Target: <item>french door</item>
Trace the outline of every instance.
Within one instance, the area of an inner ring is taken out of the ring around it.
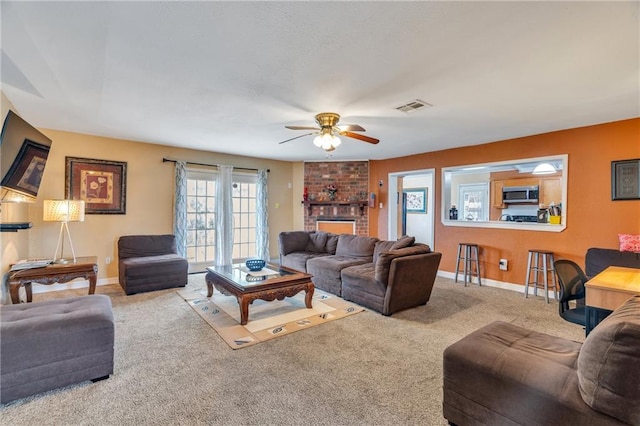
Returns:
[[[187,204],[186,208],[187,224],[186,242],[187,254],[191,272],[204,271],[207,266],[212,266],[215,262],[216,230],[216,215],[215,202],[217,181],[215,172],[197,171],[187,171]],[[233,262],[241,262],[256,255],[256,177],[252,175],[239,174],[234,173],[232,194],[234,243],[233,248]]]

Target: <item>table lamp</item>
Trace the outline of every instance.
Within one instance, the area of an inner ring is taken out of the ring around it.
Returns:
[[[80,222],[84,221],[85,211],[85,202],[82,200],[45,200],[43,208],[43,221],[61,222],[60,230],[57,244],[53,259],[53,263],[67,263],[71,261],[63,258],[64,246],[63,233],[65,229],[70,244],[74,262],[76,261],[76,257],[71,238],[68,226],[68,222]],[[60,246],[60,258],[58,258],[58,249]]]

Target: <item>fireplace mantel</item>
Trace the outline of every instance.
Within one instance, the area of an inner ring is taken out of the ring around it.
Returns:
[[[312,216],[313,207],[316,206],[355,206],[359,207],[361,215],[364,215],[364,208],[368,206],[368,201],[342,201],[338,200],[332,201],[329,200],[325,201],[321,201],[315,200],[313,201],[302,201],[302,204],[308,208],[308,215]]]

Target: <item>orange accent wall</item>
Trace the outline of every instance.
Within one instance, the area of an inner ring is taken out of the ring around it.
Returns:
[[[481,245],[481,269],[483,277],[509,283],[524,284],[528,249],[553,250],[556,259],[567,258],[576,261],[584,268],[584,256],[589,247],[618,248],[618,233],[640,234],[640,200],[611,201],[611,161],[640,158],[640,118],[627,120],[466,147],[370,162],[369,188],[377,187],[379,180],[384,180],[384,185],[379,192],[379,201],[384,203],[383,209],[370,209],[370,235],[386,240],[388,233],[388,173],[435,168],[435,250],[443,253],[440,270],[454,272],[458,242],[472,242]],[[446,227],[441,223],[441,169],[445,167],[553,155],[568,154],[567,228],[560,233],[497,229]],[[500,271],[498,265],[499,258],[509,259],[509,271]]]

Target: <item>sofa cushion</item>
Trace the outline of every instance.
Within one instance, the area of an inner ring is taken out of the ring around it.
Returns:
[[[309,241],[306,246],[306,252],[320,253],[325,252],[328,234],[324,232],[310,232],[309,235]]]
[[[175,236],[170,233],[165,235],[133,235],[121,236],[118,241],[118,255],[119,259],[134,257],[154,256],[177,253],[175,240]]]
[[[415,237],[411,236],[404,236],[400,238],[391,246],[391,250],[399,249],[411,246],[415,243]]]
[[[640,343],[640,296],[633,296],[595,328],[585,340],[578,358],[578,379],[580,393],[586,404],[596,410],[628,423],[636,425],[640,424]]]
[[[331,256],[327,253],[309,252],[293,252],[286,255],[281,256],[281,265],[285,267],[291,268],[295,270],[307,273],[307,261],[313,258],[325,256]]]
[[[382,300],[384,298],[386,289],[387,283],[382,283],[375,280],[375,266],[372,262],[360,265],[352,266],[345,268],[341,271],[341,275],[343,283],[343,293],[347,287],[354,291],[362,292],[373,295]]]
[[[624,234],[618,234],[620,246],[620,252],[627,252],[640,253],[640,235]]]
[[[417,244],[413,246],[400,249],[387,251],[380,254],[376,263],[375,264],[375,279],[383,283],[387,283],[392,260],[398,257],[420,254],[430,253],[431,251],[428,245],[421,244]]]
[[[339,235],[337,234],[328,233],[326,245],[326,249],[325,247],[326,252],[332,255],[336,254],[337,246],[339,239]]]
[[[380,254],[380,253],[385,252],[391,250],[391,247],[397,242],[393,241],[390,241],[383,240],[376,242],[374,249],[373,258],[373,263],[375,264]]]
[[[338,239],[338,242],[336,250],[336,255],[344,256],[348,256],[356,258],[364,258],[371,262],[376,242],[380,240],[376,239],[378,238],[346,234],[341,234]]]
[[[347,267],[367,263],[366,259],[347,256],[335,255],[328,256],[323,256],[311,258],[307,262],[307,272],[315,277],[322,276],[337,280],[339,281],[341,277],[341,270]]]
[[[306,251],[307,246],[309,242],[311,232],[301,231],[288,231],[286,232],[281,232],[279,235],[279,250],[282,255],[286,255],[293,252],[300,251]]]

